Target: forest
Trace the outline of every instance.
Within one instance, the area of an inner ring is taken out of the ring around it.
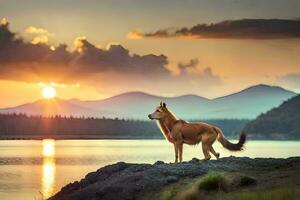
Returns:
[[[49,137],[57,139],[143,139],[154,139],[163,138],[162,134],[154,121],[129,120],[116,118],[114,119],[105,118],[79,117],[67,117],[58,115],[49,117],[39,116],[29,116],[25,114],[18,114],[15,113],[11,114],[0,114],[0,139],[38,139],[49,138]],[[235,138],[240,131],[249,120],[238,120],[240,119],[225,120],[219,119],[221,120],[194,120],[197,121],[203,121],[217,126],[221,128],[226,136],[230,138]]]

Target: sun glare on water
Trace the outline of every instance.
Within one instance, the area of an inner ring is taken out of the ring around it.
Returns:
[[[41,193],[43,197],[42,199],[46,199],[53,195],[55,190],[55,175],[56,171],[55,156],[55,140],[51,139],[44,139],[42,142],[42,147],[43,153],[42,151],[43,159],[42,179],[41,189]]]
[[[44,88],[43,86],[42,93],[43,97],[46,99],[51,99],[55,97],[56,95],[56,91],[55,87],[51,86],[45,86]]]
[[[54,156],[55,152],[55,140],[51,139],[45,139],[42,141],[43,149],[43,156],[46,157],[50,157]]]

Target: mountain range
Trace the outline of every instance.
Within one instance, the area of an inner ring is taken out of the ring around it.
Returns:
[[[259,84],[245,89],[239,92],[213,99],[209,99],[195,95],[187,95],[172,97],[165,97],[152,95],[141,92],[131,92],[125,93],[101,100],[89,101],[84,101],[76,99],[64,100],[56,98],[51,100],[40,100],[30,103],[14,107],[0,109],[0,113],[25,113],[29,115],[51,115],[97,117],[116,118],[137,119],[146,120],[148,114],[154,111],[155,107],[158,106],[160,101],[164,101],[167,105],[179,118],[191,120],[194,119],[253,119],[259,115],[279,105],[284,101],[298,95],[291,91],[286,90],[280,87]]]

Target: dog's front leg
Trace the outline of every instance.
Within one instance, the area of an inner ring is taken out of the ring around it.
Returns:
[[[182,160],[183,148],[183,143],[178,143],[177,147],[178,145],[179,157],[179,161],[181,164]]]
[[[178,161],[178,146],[175,142],[174,144],[175,156],[175,163],[179,162]]]

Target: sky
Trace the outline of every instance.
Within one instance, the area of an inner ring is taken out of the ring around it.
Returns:
[[[151,0],[97,0],[54,0],[50,1],[42,0],[12,0],[0,1],[1,24],[0,29],[0,86],[1,96],[0,107],[15,106],[42,98],[41,91],[45,85],[51,85],[57,89],[57,97],[64,99],[78,98],[84,100],[92,100],[106,98],[123,92],[140,91],[163,96],[174,96],[186,94],[194,94],[209,98],[213,98],[229,94],[257,84],[277,85],[296,92],[300,92],[300,2],[296,0],[192,0]]]

